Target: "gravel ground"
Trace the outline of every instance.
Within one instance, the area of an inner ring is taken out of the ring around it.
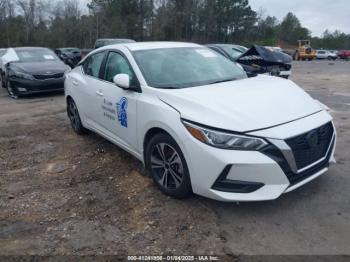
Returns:
[[[295,62],[292,79],[313,96],[329,106],[338,130],[337,162],[326,175],[299,189],[271,202],[231,204],[223,203],[194,196],[184,201],[173,200],[160,193],[146,174],[141,163],[125,152],[97,135],[91,133],[82,137],[75,135],[71,129],[65,113],[65,102],[62,94],[41,95],[15,100],[8,98],[3,88],[0,92],[0,255],[18,255],[35,254],[39,255],[142,254],[264,254],[350,254],[350,150],[350,113],[350,62],[313,61],[315,62]]]

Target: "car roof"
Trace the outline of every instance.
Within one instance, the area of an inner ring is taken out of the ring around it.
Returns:
[[[75,49],[80,49],[76,47],[66,47],[64,48],[57,48],[57,50],[62,50]]]
[[[95,40],[98,41],[103,41],[118,40],[131,40],[133,39],[121,38],[102,38]]]
[[[44,49],[46,50],[50,50],[49,48],[43,47],[14,47],[16,48],[12,48],[16,51],[25,51],[36,50],[40,50]]]
[[[147,50],[158,49],[176,48],[189,47],[203,47],[200,45],[192,43],[176,42],[136,42],[134,43],[124,43],[113,45],[106,46],[99,49],[99,50],[106,49],[111,49],[123,46],[127,48],[131,51]]]
[[[233,44],[209,44],[205,46],[216,46],[221,47],[230,46],[238,47],[242,47],[246,48],[244,46]]]

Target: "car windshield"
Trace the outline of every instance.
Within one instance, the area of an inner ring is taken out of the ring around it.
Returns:
[[[241,51],[243,53],[247,52],[249,49],[243,46],[235,45],[233,45],[233,49],[234,48],[237,50]]]
[[[22,49],[18,50],[15,50],[20,62],[36,62],[51,61],[58,60],[58,59],[55,53],[52,51],[48,49]]]
[[[207,85],[216,83],[236,80],[246,78],[246,73],[239,67],[226,58],[214,52],[207,48],[201,47],[186,47],[182,48],[171,48],[135,51],[133,53],[134,57],[140,68],[149,86],[157,88],[162,88],[173,89]]]
[[[221,46],[221,47],[231,58],[235,60],[239,58],[244,52],[238,49],[234,46],[228,45],[224,45],[226,46]]]

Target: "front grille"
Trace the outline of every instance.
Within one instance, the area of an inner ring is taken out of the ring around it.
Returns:
[[[35,78],[39,80],[55,79],[62,78],[64,75],[64,73],[58,73],[56,74],[37,75],[34,75]]]
[[[334,139],[328,153],[325,159],[319,163],[312,167],[300,173],[296,174],[288,174],[287,177],[291,184],[290,186],[292,186],[299,183],[304,180],[310,177],[323,170],[324,169],[329,167],[329,162],[332,155],[332,150],[334,147],[335,143]]]
[[[322,126],[306,133],[290,139],[286,140],[286,142],[290,147],[293,152],[296,163],[298,170],[302,169],[316,162],[325,156],[332,140],[334,134],[334,130],[333,126],[331,122]]]

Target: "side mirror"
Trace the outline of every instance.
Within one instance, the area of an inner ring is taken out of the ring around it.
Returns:
[[[114,76],[113,81],[118,87],[125,89],[129,89],[130,87],[130,78],[128,74],[116,74],[118,75]]]

